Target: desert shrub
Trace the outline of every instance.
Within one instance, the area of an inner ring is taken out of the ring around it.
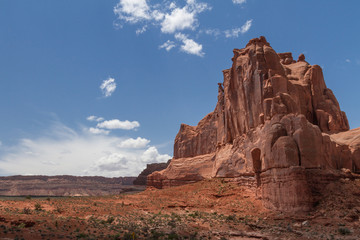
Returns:
[[[168,224],[170,227],[175,228],[176,226],[176,224],[175,219],[174,221],[173,219],[169,221]]]
[[[340,227],[338,230],[341,235],[349,235],[351,232],[349,229],[344,227]]]
[[[20,239],[20,237],[16,235],[14,239],[15,240],[23,240],[25,239],[21,237]]]
[[[36,203],[34,207],[35,207],[35,211],[42,211],[42,207],[41,204],[37,203]]]
[[[23,229],[21,228],[25,228],[25,223],[20,223],[17,227]]]
[[[232,221],[236,220],[236,216],[234,215],[229,215],[226,217],[226,221]]]
[[[189,214],[188,216],[191,217],[196,218],[200,218],[201,216],[200,212],[199,211],[195,211],[195,212]]]
[[[121,239],[120,234],[117,234],[113,235],[108,235],[108,239],[111,240],[121,240],[122,238]]]
[[[133,232],[128,232],[124,234],[123,239],[126,240],[133,240],[138,239],[135,233]]]
[[[180,215],[177,214],[173,212],[172,211],[171,215],[172,220],[176,221],[174,220],[181,221],[181,219]]]
[[[192,232],[194,233],[190,234],[189,238],[192,239],[198,239],[197,234],[199,233],[196,232]]]
[[[162,232],[159,232],[153,229],[152,231],[151,229],[151,234],[150,239],[155,239],[153,240],[158,239],[159,239],[164,236],[166,235]]]
[[[106,221],[106,223],[107,223],[111,224],[115,219],[113,218],[115,217],[109,216]]]
[[[24,207],[23,211],[21,212],[24,214],[31,214],[31,209],[27,207]]]
[[[55,210],[56,212],[60,213],[60,214],[64,212],[64,210],[58,206],[57,207]]]
[[[79,239],[86,239],[90,236],[89,235],[84,233],[81,233],[77,235],[76,238]]]
[[[167,239],[171,240],[175,240],[182,239],[174,232],[170,232],[172,233],[168,234]]]
[[[31,197],[32,196],[28,195],[24,198],[29,199],[31,199]]]

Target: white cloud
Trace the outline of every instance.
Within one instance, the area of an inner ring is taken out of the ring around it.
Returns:
[[[121,121],[117,119],[114,119],[105,121],[102,122],[97,124],[98,129],[99,128],[114,129],[119,129],[130,130],[139,127],[140,125],[138,121],[131,121],[131,122],[127,120],[123,121]]]
[[[172,9],[176,8],[176,3],[175,2],[171,2],[169,6],[169,9]]]
[[[103,134],[107,135],[111,132],[110,131],[102,129],[90,127],[89,130],[90,133],[95,134]]]
[[[147,28],[147,25],[143,26],[143,27],[136,30],[136,35],[139,35],[145,32],[146,32]]]
[[[226,38],[237,37],[238,37],[238,36],[240,32],[240,28],[234,28],[236,29],[226,30],[224,31],[225,35]]]
[[[185,30],[196,30],[199,25],[198,15],[207,10],[211,10],[211,7],[207,3],[199,2],[195,0],[186,0],[183,6],[177,6],[176,2],[171,2],[166,0],[162,0],[160,5],[155,3],[151,4],[150,1],[142,0],[120,0],[113,10],[119,22],[115,22],[114,25],[121,28],[123,23],[138,24],[146,24],[136,30],[137,35],[144,33],[150,25],[151,26],[160,27],[160,31],[163,33],[172,34]],[[184,51],[188,53],[200,56],[204,55],[202,51],[202,45],[197,43],[193,39],[188,39],[181,48]],[[169,40],[158,48],[163,48],[169,51],[176,46],[173,42]]]
[[[94,115],[92,115],[86,118],[89,121],[93,122],[97,122],[96,127],[90,127],[87,131],[93,134],[98,134],[107,135],[111,132],[108,130],[118,129],[129,130],[134,129],[140,126],[139,122],[137,121],[132,121],[124,120],[126,121],[121,121],[117,119],[107,120],[107,121],[102,117],[98,117]]]
[[[180,41],[182,41],[183,45],[181,45],[181,50],[186,53],[200,56],[204,56],[204,52],[202,50],[202,45],[189,38],[185,35],[181,33],[177,33],[175,36],[176,39]]]
[[[48,129],[44,130],[46,134],[39,138],[23,139],[17,144],[1,152],[0,159],[0,172],[10,175],[24,174],[37,175],[86,175],[91,176],[95,175],[108,177],[129,176],[136,176],[146,167],[146,163],[163,161],[165,162],[172,157],[166,154],[160,154],[154,146],[148,146],[149,140],[142,138],[125,138],[106,135],[90,135],[88,131],[78,132],[60,123],[56,123]],[[120,148],[121,144],[129,145],[129,148]],[[58,132],[61,128],[65,133]]]
[[[89,116],[86,118],[88,121],[95,121],[97,117],[93,115]]]
[[[119,172],[119,169],[124,172],[128,173],[126,176],[135,176],[141,171],[142,171],[146,164],[151,163],[167,162],[172,157],[166,154],[159,154],[158,150],[153,145],[141,153],[139,152],[135,153],[137,154],[131,153],[117,152],[108,154],[95,161],[88,171],[89,172],[93,171],[96,172],[105,172],[112,175]],[[124,176],[126,175],[114,175],[117,176]],[[140,166],[144,166],[141,169]],[[135,168],[138,171],[134,171]]]
[[[131,138],[127,139],[123,141],[118,144],[118,147],[123,148],[145,148],[150,142],[150,140],[143,138],[139,137],[135,139]]]
[[[163,21],[163,19],[165,15],[165,13],[161,12],[163,11],[157,10],[156,9],[152,11],[151,15],[153,19],[154,20],[158,22],[160,22],[162,19]]]
[[[166,14],[164,20],[161,24],[161,31],[164,33],[173,33],[176,31],[187,29],[192,29],[193,31],[196,27],[197,23],[196,24],[195,14],[194,12],[190,12],[185,8],[179,9],[181,8],[175,8],[170,14]]]
[[[132,23],[132,24],[140,22],[140,21],[149,20],[151,19],[150,10],[150,8],[146,0],[120,0],[118,4],[115,6],[113,10],[120,20],[124,20],[126,22]]]
[[[153,146],[151,147],[150,147],[142,154],[141,159],[144,163],[151,163],[166,162],[171,158],[170,156],[166,154],[164,155],[159,154],[157,148]]]
[[[246,0],[233,0],[231,1],[235,4],[241,4],[246,3]]]
[[[247,21],[246,22],[241,28],[235,28],[230,30],[226,30],[224,31],[225,35],[226,38],[230,38],[232,37],[237,38],[241,32],[241,34],[243,34],[247,32],[251,27],[253,19],[252,21],[252,19]]]
[[[135,31],[137,35],[144,33],[148,28],[153,27],[160,28],[161,33],[169,34],[173,34],[176,41],[167,40],[166,42],[159,46],[159,49],[163,49],[169,51],[178,46],[182,52],[203,57],[204,56],[203,45],[197,41],[191,33],[191,31],[197,30],[200,25],[200,21],[199,17],[201,13],[212,9],[208,3],[195,0],[190,0],[180,1],[159,0],[155,2],[148,0],[119,0],[119,2],[114,8],[114,12],[117,17],[117,21],[121,22],[114,24],[120,26],[125,23],[141,25]],[[223,31],[223,30],[208,28],[210,29],[200,29],[196,34],[205,34],[217,38],[221,35],[227,38],[236,38],[250,30],[253,19],[247,21],[243,26],[236,28]],[[233,4],[242,4],[246,3],[246,0],[233,0]],[[182,31],[187,31],[186,36]]]
[[[94,163],[92,167],[92,170],[103,172],[116,172],[120,169],[128,170],[130,166],[131,167],[135,167],[130,164],[136,160],[133,156],[131,156],[125,155],[121,153],[112,153],[102,157]]]
[[[181,31],[186,29],[195,30],[198,25],[198,20],[197,15],[202,12],[206,10],[212,9],[205,3],[199,3],[194,0],[187,0],[187,4],[183,8],[179,8],[172,6],[173,8],[170,13],[166,13],[164,19],[161,23],[161,31],[164,33],[173,33],[177,31]]]
[[[197,15],[202,12],[211,8],[205,3],[198,2],[194,0],[187,0],[184,7],[177,7],[175,3],[166,4],[164,0],[162,5],[166,6],[160,9],[161,4],[157,4],[149,5],[147,0],[120,0],[118,4],[115,6],[113,11],[120,21],[124,21],[131,24],[135,24],[141,22],[154,22],[160,23],[161,27],[161,31],[165,33],[173,33],[179,30],[189,29],[194,30],[197,26],[198,18],[197,20]]]
[[[204,30],[201,30],[200,33],[204,33],[211,36],[218,37],[220,34],[221,36],[221,31],[218,29],[208,29]]]
[[[351,63],[351,60],[349,59],[344,60],[348,63]]]
[[[114,78],[109,78],[105,80],[104,80],[100,86],[100,88],[102,92],[105,97],[110,97],[116,89],[116,85],[115,80]]]
[[[54,166],[59,165],[59,164],[53,161],[45,161],[45,160],[40,162],[45,165],[50,165]],[[25,174],[28,175],[30,174]]]
[[[251,28],[252,24],[252,20],[253,22],[252,18],[251,20],[247,20],[245,24],[241,27],[241,33],[246,33]]]
[[[166,41],[166,42],[159,46],[160,49],[165,48],[166,51],[169,51],[176,46],[174,42],[169,40]]]
[[[93,115],[89,116],[86,118],[88,121],[94,121],[99,122],[104,120],[104,118],[95,116]]]

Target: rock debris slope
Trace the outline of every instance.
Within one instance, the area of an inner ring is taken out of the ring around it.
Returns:
[[[224,178],[252,188],[268,208],[285,211],[308,211],[319,199],[320,190],[327,184],[342,177],[354,178],[354,172],[360,171],[360,130],[350,131],[346,115],[340,108],[339,104],[332,91],[326,87],[321,67],[307,63],[302,53],[296,62],[290,53],[276,53],[264,37],[251,39],[244,49],[234,49],[233,63],[231,68],[223,71],[224,81],[218,86],[218,101],[214,111],[203,118],[197,126],[181,125],[180,130],[175,139],[174,156],[166,170],[155,172],[148,176],[148,185],[160,188],[182,185],[210,178]]]

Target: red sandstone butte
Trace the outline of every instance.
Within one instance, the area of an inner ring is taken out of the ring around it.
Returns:
[[[174,156],[166,170],[155,172],[148,176],[148,186],[163,188],[181,185],[211,178],[225,178],[230,181],[235,181],[254,190],[266,208],[284,211],[308,211],[319,198],[319,190],[329,183],[343,177],[353,178],[355,173],[360,171],[360,129],[350,130],[346,114],[340,110],[339,104],[332,91],[326,87],[321,68],[317,65],[311,65],[305,61],[305,57],[302,53],[295,62],[291,53],[276,53],[264,37],[251,39],[244,49],[234,49],[233,63],[231,68],[223,71],[224,81],[218,88],[218,101],[214,111],[201,120],[197,126],[181,125],[180,130],[175,139]]]

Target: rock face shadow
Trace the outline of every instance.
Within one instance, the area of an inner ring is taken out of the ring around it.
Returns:
[[[253,163],[253,170],[255,174],[256,179],[256,183],[257,187],[260,187],[261,185],[261,180],[260,176],[261,170],[261,160],[260,158],[261,154],[261,150],[258,148],[254,148],[251,152],[252,159]]]

